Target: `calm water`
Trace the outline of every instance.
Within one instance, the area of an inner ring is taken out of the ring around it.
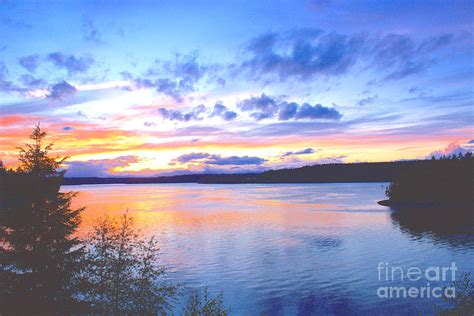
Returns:
[[[448,266],[455,261],[459,272],[474,272],[474,230],[470,227],[438,229],[395,216],[387,208],[376,205],[376,201],[384,198],[384,183],[349,184],[200,185],[196,184],[109,185],[68,186],[63,189],[80,192],[74,202],[75,206],[86,206],[81,234],[102,214],[118,215],[129,209],[143,235],[155,235],[161,242],[161,262],[171,268],[171,280],[186,285],[184,292],[207,285],[213,291],[223,290],[225,303],[232,308],[233,315],[339,314],[370,314],[375,313],[398,314],[412,314],[432,311],[432,306],[441,301],[431,298],[384,299],[377,296],[377,289],[382,286],[426,286],[427,280],[386,282],[378,280],[377,264],[384,262],[407,269],[413,265],[425,270],[431,266]],[[440,284],[431,281],[432,287]],[[449,285],[450,280],[441,284]]]

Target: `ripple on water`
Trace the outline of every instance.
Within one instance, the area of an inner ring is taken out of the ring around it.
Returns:
[[[68,190],[80,191],[74,206],[87,206],[82,229],[86,230],[97,216],[104,214],[118,215],[128,209],[144,236],[156,235],[160,243],[162,264],[171,267],[170,279],[174,282],[185,284],[185,292],[208,285],[213,293],[223,290],[226,305],[231,306],[235,315],[252,315],[266,313],[273,315],[301,314],[308,315],[315,312],[319,314],[412,314],[416,311],[429,312],[436,302],[431,300],[381,300],[375,295],[379,285],[376,265],[381,261],[406,267],[415,266],[423,267],[442,265],[455,261],[460,271],[473,272],[474,252],[474,233],[442,234],[424,230],[403,218],[397,218],[375,202],[384,198],[384,191],[380,183],[354,184],[213,185],[182,184],[110,186],[89,186],[67,187]]]

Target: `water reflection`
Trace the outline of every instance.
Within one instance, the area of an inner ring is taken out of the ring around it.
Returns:
[[[422,239],[426,238],[437,244],[459,247],[470,248],[474,247],[474,214],[473,210],[469,208],[455,209],[450,210],[437,208],[406,208],[393,210],[391,216],[392,222],[404,232],[408,234],[415,239]]]
[[[467,248],[474,236],[456,230],[450,244],[441,238],[444,247],[439,247],[430,234],[439,233],[443,227],[426,227],[427,222],[407,214],[392,213],[388,208],[377,205],[377,201],[385,198],[382,184],[365,183],[349,184],[223,185],[173,184],[141,185],[100,185],[68,187],[63,189],[80,192],[74,202],[75,206],[85,206],[81,234],[85,233],[97,217],[104,215],[121,215],[127,208],[143,235],[155,235],[160,244],[162,264],[171,268],[173,282],[185,284],[187,288],[199,288],[207,285],[210,289],[223,290],[226,305],[231,306],[234,315],[268,314],[272,315],[351,314],[372,314],[430,312],[433,304],[415,300],[405,301],[396,300],[382,301],[377,297],[377,263],[382,261],[408,266],[420,266],[445,265],[453,259],[462,271],[467,271],[474,261],[474,251]]]

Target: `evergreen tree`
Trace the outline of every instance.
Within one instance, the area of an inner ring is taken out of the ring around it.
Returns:
[[[37,125],[30,137],[33,142],[20,149],[19,166],[16,171],[3,171],[1,176],[0,213],[0,273],[2,284],[0,291],[0,314],[63,314],[71,311],[77,307],[74,297],[74,279],[79,270],[79,263],[82,252],[79,242],[73,235],[80,222],[80,215],[83,209],[71,209],[71,203],[74,193],[64,193],[59,191],[64,172],[59,169],[66,158],[51,157],[50,152],[54,144],[42,145],[47,134]]]

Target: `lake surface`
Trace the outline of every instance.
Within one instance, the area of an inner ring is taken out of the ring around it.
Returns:
[[[415,266],[423,270],[430,267],[449,266],[454,261],[459,272],[474,272],[474,230],[472,226],[438,228],[396,216],[388,208],[377,205],[376,201],[383,199],[385,183],[352,183],[348,184],[255,184],[229,185],[173,184],[65,186],[63,190],[80,192],[74,201],[74,206],[86,206],[81,232],[85,233],[95,220],[103,214],[120,215],[127,210],[144,236],[155,235],[160,242],[162,263],[170,268],[170,279],[174,282],[184,284],[184,298],[191,288],[199,288],[207,285],[212,292],[223,291],[225,304],[231,308],[234,315],[251,315],[374,314],[415,314],[419,312],[432,312],[434,304],[442,303],[438,298],[380,298],[377,294],[380,287],[391,286],[427,286],[427,278],[418,281],[402,280],[379,280],[379,263],[406,269]],[[451,284],[450,278],[445,282],[429,282],[431,287]]]

